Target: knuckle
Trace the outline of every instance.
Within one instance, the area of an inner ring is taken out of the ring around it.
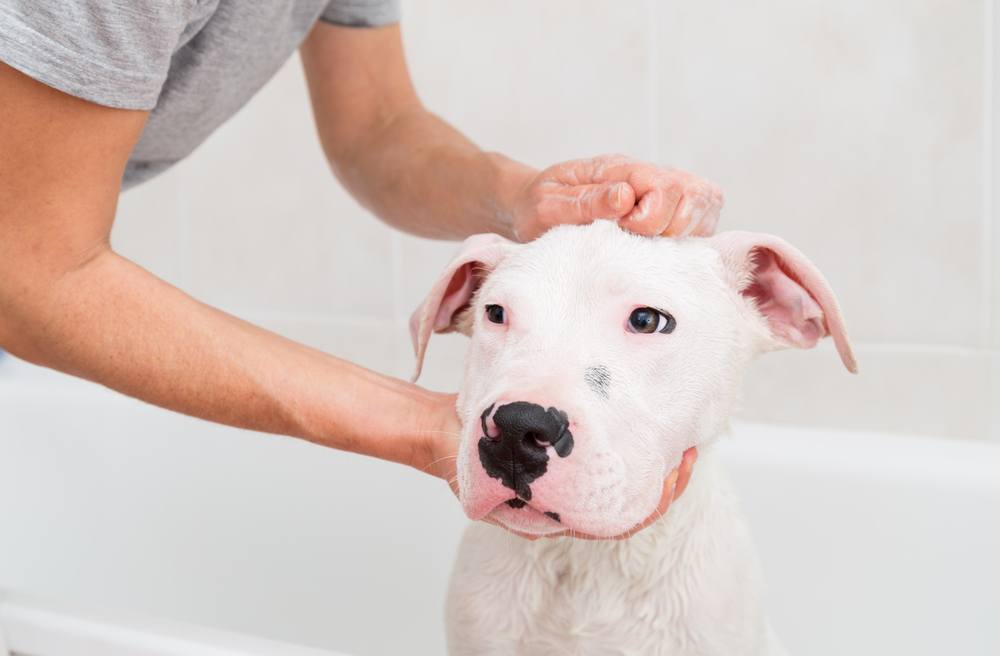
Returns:
[[[611,153],[599,155],[593,158],[593,161],[608,164],[621,164],[632,163],[636,160],[626,155],[621,153]]]
[[[697,189],[696,194],[701,204],[706,206],[710,206],[714,204],[716,197],[716,195],[710,187],[702,186]]]
[[[619,166],[632,164],[633,160],[625,155],[619,154],[606,154],[593,157],[586,161],[586,166],[591,181],[596,182],[600,182],[604,180],[608,169]]]
[[[534,211],[538,211],[542,206],[546,204],[550,197],[548,190],[539,186],[532,188],[529,192],[528,197],[530,206],[532,207]]]
[[[684,170],[675,168],[663,169],[665,176],[682,184],[688,185],[697,180],[696,176]]]
[[[666,196],[671,198],[683,196],[685,189],[685,187],[680,180],[672,180],[663,185],[663,191]]]

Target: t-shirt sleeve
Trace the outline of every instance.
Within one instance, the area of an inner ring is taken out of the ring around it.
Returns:
[[[322,20],[339,25],[354,27],[377,27],[400,22],[400,5],[399,0],[332,0],[321,15]]]
[[[71,95],[106,106],[129,109],[153,109],[167,75],[174,50],[185,27],[194,0],[61,0],[57,2],[37,0],[0,0],[0,60],[38,81]]]

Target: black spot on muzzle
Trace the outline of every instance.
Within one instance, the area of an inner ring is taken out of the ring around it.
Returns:
[[[610,372],[607,367],[600,365],[588,367],[585,371],[584,376],[585,382],[594,392],[605,398],[609,398],[609,392],[611,376]]]
[[[550,445],[559,457],[567,457],[573,450],[573,440],[566,413],[551,407],[546,409],[536,404],[519,401],[500,406],[492,416],[499,433],[495,438],[485,433],[485,420],[493,406],[485,411],[482,418],[484,433],[478,444],[480,461],[487,474],[515,492],[520,499],[530,501],[532,496],[530,485],[547,471],[548,449]]]

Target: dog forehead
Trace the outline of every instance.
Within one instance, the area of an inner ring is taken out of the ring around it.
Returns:
[[[721,261],[717,253],[699,239],[680,240],[639,236],[621,230],[613,221],[601,220],[587,226],[560,226],[549,231],[537,240],[518,246],[500,264],[489,278],[490,287],[510,292],[525,291],[552,299],[580,296],[592,301],[606,296],[617,297],[626,294],[658,294],[668,289],[681,294],[689,288],[705,291],[721,282]]]

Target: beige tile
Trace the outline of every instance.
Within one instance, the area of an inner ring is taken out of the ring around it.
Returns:
[[[833,349],[825,344],[811,352],[785,351],[763,355],[753,366],[745,381],[743,406],[738,415],[747,419],[848,429],[871,429],[959,438],[994,439],[1000,393],[996,353],[963,349],[908,349],[904,347],[860,346],[856,349],[861,373],[853,377],[842,368]]]
[[[990,293],[985,301],[990,304],[986,314],[988,318],[987,331],[987,340],[992,348],[1000,349],[1000,121],[997,120],[1000,115],[1000,47],[997,43],[1000,33],[1000,8],[993,2],[992,49],[992,98],[991,114],[990,119],[992,127],[991,162],[991,214],[986,236],[989,244],[988,285]]]
[[[182,284],[181,273],[180,225],[178,212],[179,198],[179,177],[177,171],[169,170],[159,176],[122,194],[120,198],[111,237],[112,246],[117,252],[162,278],[174,284]]]
[[[409,378],[414,368],[415,362],[408,326],[409,317],[420,306],[431,287],[458,250],[459,244],[406,237],[401,237],[398,251],[400,278],[398,291],[399,305],[402,311],[399,317],[400,335],[397,341],[400,346],[398,375]],[[442,391],[455,391],[461,380],[468,338],[460,334],[433,335],[428,349],[420,384],[429,388]]]
[[[989,293],[984,296],[989,306],[984,313],[987,319],[986,331],[988,345],[995,349],[1000,349],[1000,214],[995,209],[993,213],[992,238],[992,246],[989,263]],[[994,189],[1000,189],[1000,185],[994,183]]]
[[[536,2],[529,0],[499,3],[435,0],[407,6],[403,25],[408,57],[418,89],[428,106],[466,132],[484,148],[498,150],[541,167],[561,160],[607,152],[625,152],[638,157],[652,157],[654,145],[650,135],[650,100],[648,3],[638,0],[615,2],[563,0]]]
[[[390,231],[351,200],[329,171],[315,135],[302,73],[296,59],[292,61],[232,120],[221,128],[183,166],[186,271],[192,293],[204,300],[244,314],[270,312],[373,319],[392,314],[392,292]]]
[[[429,389],[446,392],[457,392],[461,383],[468,338],[461,334],[451,333],[442,335],[433,335],[430,340],[421,375],[418,384]],[[400,324],[397,329],[397,335],[394,341],[396,348],[396,376],[409,380],[415,368],[415,357],[409,333],[408,326]]]
[[[788,238],[816,260],[838,290],[855,337],[867,341],[900,341],[968,346],[983,344],[982,184],[984,3],[961,2],[771,0],[761,3],[707,2],[660,4],[660,156],[717,179],[728,193],[722,227],[770,231]]]
[[[408,320],[413,311],[421,304],[432,286],[458,251],[460,244],[455,242],[447,242],[422,239],[401,235],[397,252],[398,274],[399,321]]]
[[[988,406],[988,422],[987,435],[989,439],[1000,443],[1000,351],[992,351],[989,356],[989,382],[987,402]]]

